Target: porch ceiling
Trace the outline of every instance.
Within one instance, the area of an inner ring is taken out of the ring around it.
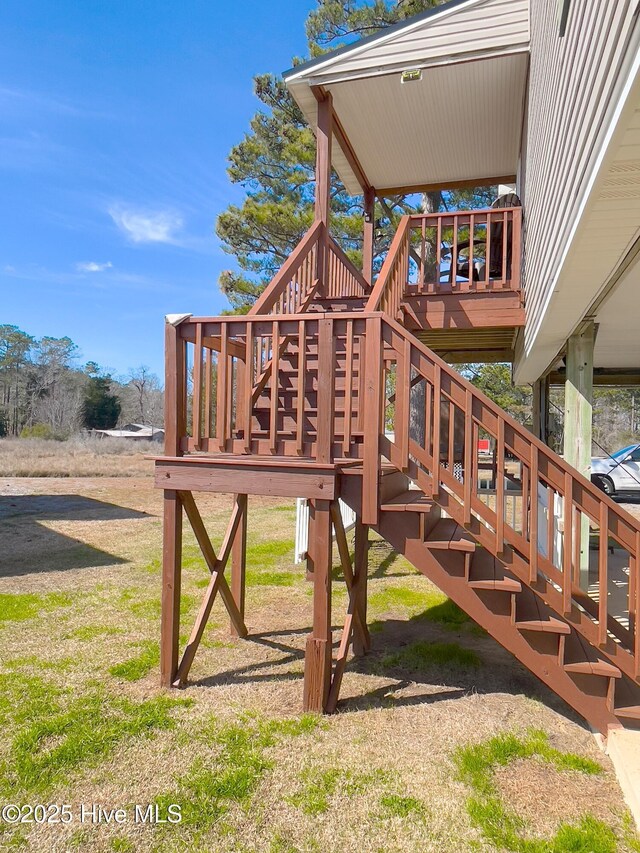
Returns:
[[[379,191],[461,183],[482,179],[511,179],[516,174],[520,149],[528,65],[528,0],[455,0],[393,28],[287,72],[284,79],[314,132],[317,125],[317,102],[315,93],[320,89],[332,95],[335,115],[347,139],[346,145],[334,134],[332,162],[350,194],[360,194],[363,188],[352,162],[357,161],[368,183]],[[402,83],[403,70],[420,70],[420,79]]]

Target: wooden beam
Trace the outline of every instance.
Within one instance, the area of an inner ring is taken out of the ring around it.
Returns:
[[[255,460],[248,456],[247,461],[254,464],[241,464],[241,460],[225,461],[225,465],[209,457],[178,459],[157,459],[155,465],[155,486],[162,488],[171,488],[183,491],[203,491],[233,494],[237,493],[295,497],[324,498],[331,501],[335,494],[335,469],[318,467],[311,464],[299,466],[292,459],[290,465],[275,465],[266,460]]]
[[[317,104],[316,168],[315,173],[316,180],[315,193],[315,218],[320,221],[328,229],[330,214],[331,171],[331,161],[333,125],[332,95],[326,92],[324,96]]]
[[[332,106],[333,134],[364,193],[370,187],[370,183],[358,158],[339,118]],[[318,102],[322,101],[329,93],[323,86],[311,86],[311,91]]]
[[[232,552],[231,581],[231,592],[241,618],[244,623],[245,605],[246,565],[247,531],[248,495],[236,495],[233,499],[243,498],[244,507],[236,535],[233,541]],[[232,636],[236,637],[240,636],[236,622],[232,618],[230,629]]]
[[[371,187],[367,187],[364,192],[364,215],[363,238],[363,275],[368,284],[372,286],[373,280],[373,267],[374,245],[375,221],[375,190]]]
[[[310,523],[308,554],[309,568],[313,575],[313,631],[307,640],[305,654],[304,693],[304,710],[319,713],[325,710],[330,688],[332,651],[331,612],[331,584],[332,550],[330,502],[325,500],[318,500],[310,503]]]
[[[525,326],[525,312],[520,303],[520,292],[514,291],[498,293],[441,293],[419,296],[405,296],[403,305],[405,313],[404,326],[412,331],[423,330],[430,331],[448,329],[489,329],[506,327],[510,329]]]
[[[504,176],[482,177],[447,182],[380,188],[376,189],[378,197],[387,196],[404,195],[408,194],[452,190],[478,187],[485,186],[492,186],[504,183],[513,183],[517,180],[515,175],[502,175]]]
[[[161,627],[160,660],[161,686],[170,687],[173,683],[178,665],[178,652],[180,617],[182,534],[182,503],[176,491],[168,489],[164,493],[163,526],[163,559],[161,605]]]
[[[215,553],[201,517],[191,493],[187,492],[180,495],[181,499],[195,535],[211,574],[210,582],[204,596],[181,661],[173,681],[174,686],[181,686],[185,683],[216,597],[219,591],[226,606],[238,636],[246,636],[247,630],[232,594],[224,577],[224,573],[246,505],[247,495],[236,495],[232,513],[218,558]]]
[[[635,387],[640,386],[640,368],[594,368],[593,373],[593,382],[594,386],[605,387]],[[549,379],[550,385],[555,386],[564,385],[566,380],[566,369],[562,367],[549,373]]]

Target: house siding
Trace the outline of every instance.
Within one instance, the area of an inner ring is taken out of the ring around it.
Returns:
[[[616,0],[612,2],[595,2],[591,0],[572,0],[565,36],[560,38],[558,0],[532,0],[530,14],[531,52],[528,102],[523,149],[526,153],[526,169],[520,189],[524,204],[525,226],[524,274],[527,318],[524,340],[524,355],[532,347],[547,310],[578,213],[582,205],[616,99],[627,54],[627,42],[635,21],[638,0]]]
[[[513,49],[519,47],[526,48],[529,40],[529,27],[528,0],[479,0],[474,3],[444,11],[442,15],[426,19],[372,43],[334,59],[325,66],[320,65],[317,70],[311,70],[308,74],[320,83],[324,77],[333,78],[378,68],[402,66],[410,67],[412,63],[426,63],[464,54],[473,54],[480,51]]]

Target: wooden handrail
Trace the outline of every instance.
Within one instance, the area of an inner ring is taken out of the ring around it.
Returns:
[[[248,315],[258,315],[269,314],[283,295],[302,266],[305,260],[309,259],[311,252],[318,244],[322,238],[324,226],[320,220],[316,220],[306,233],[302,239],[249,311]],[[317,283],[317,271],[315,267],[310,273],[310,279],[307,284]],[[300,297],[306,297],[307,293],[303,293]]]
[[[341,248],[329,234],[321,220],[316,220],[247,314],[254,316],[272,313],[305,313],[312,299],[317,295],[338,298],[367,295],[370,291],[369,285]]]
[[[375,285],[364,309],[368,312],[383,310],[390,316],[392,315],[387,306],[392,303],[397,311],[404,292],[405,283],[402,279],[401,261],[408,253],[409,244],[408,237],[411,217],[407,215],[402,217],[388,253]]]
[[[546,600],[560,613],[571,614],[572,624],[634,679],[640,674],[640,629],[636,621],[628,629],[609,614],[607,594],[600,594],[596,605],[579,585],[580,550],[590,545],[581,541],[581,517],[586,516],[592,529],[599,529],[598,580],[601,590],[608,589],[607,544],[611,538],[630,554],[629,613],[640,612],[640,521],[626,511],[425,346],[392,318],[384,317],[382,332],[387,364],[395,360],[396,398],[392,440],[385,433],[384,414],[379,421],[380,451],[397,467],[408,472],[428,494],[434,494],[451,516],[471,530],[481,544],[500,557],[508,548],[510,569],[525,582],[546,590]],[[490,435],[496,443],[498,478],[486,501],[478,487],[479,477],[478,456],[474,443],[479,429]],[[416,376],[423,379],[426,417],[424,436],[420,442],[411,437],[406,397],[412,394]],[[517,499],[520,505],[509,515],[507,482],[519,484]],[[546,505],[545,542],[539,542],[541,526],[539,494],[544,490]],[[520,467],[520,477],[506,474],[509,465]],[[550,551],[557,544],[557,555]]]

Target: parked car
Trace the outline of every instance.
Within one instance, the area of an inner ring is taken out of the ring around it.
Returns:
[[[607,495],[612,496],[619,492],[625,492],[640,491],[640,444],[634,444],[623,448],[605,458],[593,458],[591,464],[591,481],[604,491]]]

